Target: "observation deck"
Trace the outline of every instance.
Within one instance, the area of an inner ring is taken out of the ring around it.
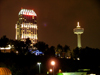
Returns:
[[[81,28],[79,24],[79,22],[77,22],[77,24],[76,28],[73,29],[75,35],[76,34],[82,34],[84,32],[84,28]]]

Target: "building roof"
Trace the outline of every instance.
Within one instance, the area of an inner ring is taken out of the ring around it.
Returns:
[[[18,15],[26,15],[37,16],[35,12],[33,10],[27,9],[21,9]]]
[[[3,67],[0,67],[0,75],[12,75],[11,71],[7,68]]]

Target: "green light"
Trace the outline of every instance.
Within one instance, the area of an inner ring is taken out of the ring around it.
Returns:
[[[63,73],[59,73],[56,75],[63,75]]]
[[[86,75],[88,73],[86,72],[66,72],[62,73],[58,73],[57,75]]]

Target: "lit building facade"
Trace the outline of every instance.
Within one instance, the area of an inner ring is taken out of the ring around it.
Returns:
[[[38,39],[38,31],[37,33],[38,29],[37,22],[37,17],[36,13],[32,10],[28,9],[21,9],[18,15],[19,19],[17,22],[16,26],[15,24],[16,32],[16,37],[15,35],[16,40],[20,40],[26,42],[24,41],[28,38],[30,38],[30,39],[32,43],[33,44],[37,43]]]

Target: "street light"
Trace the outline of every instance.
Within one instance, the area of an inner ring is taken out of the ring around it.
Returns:
[[[52,69],[48,70],[51,72],[52,72]]]
[[[54,69],[55,61],[51,61],[51,65],[53,65],[53,75],[54,75]]]
[[[39,74],[40,72],[40,68],[41,62],[37,62],[37,63],[39,66]]]

